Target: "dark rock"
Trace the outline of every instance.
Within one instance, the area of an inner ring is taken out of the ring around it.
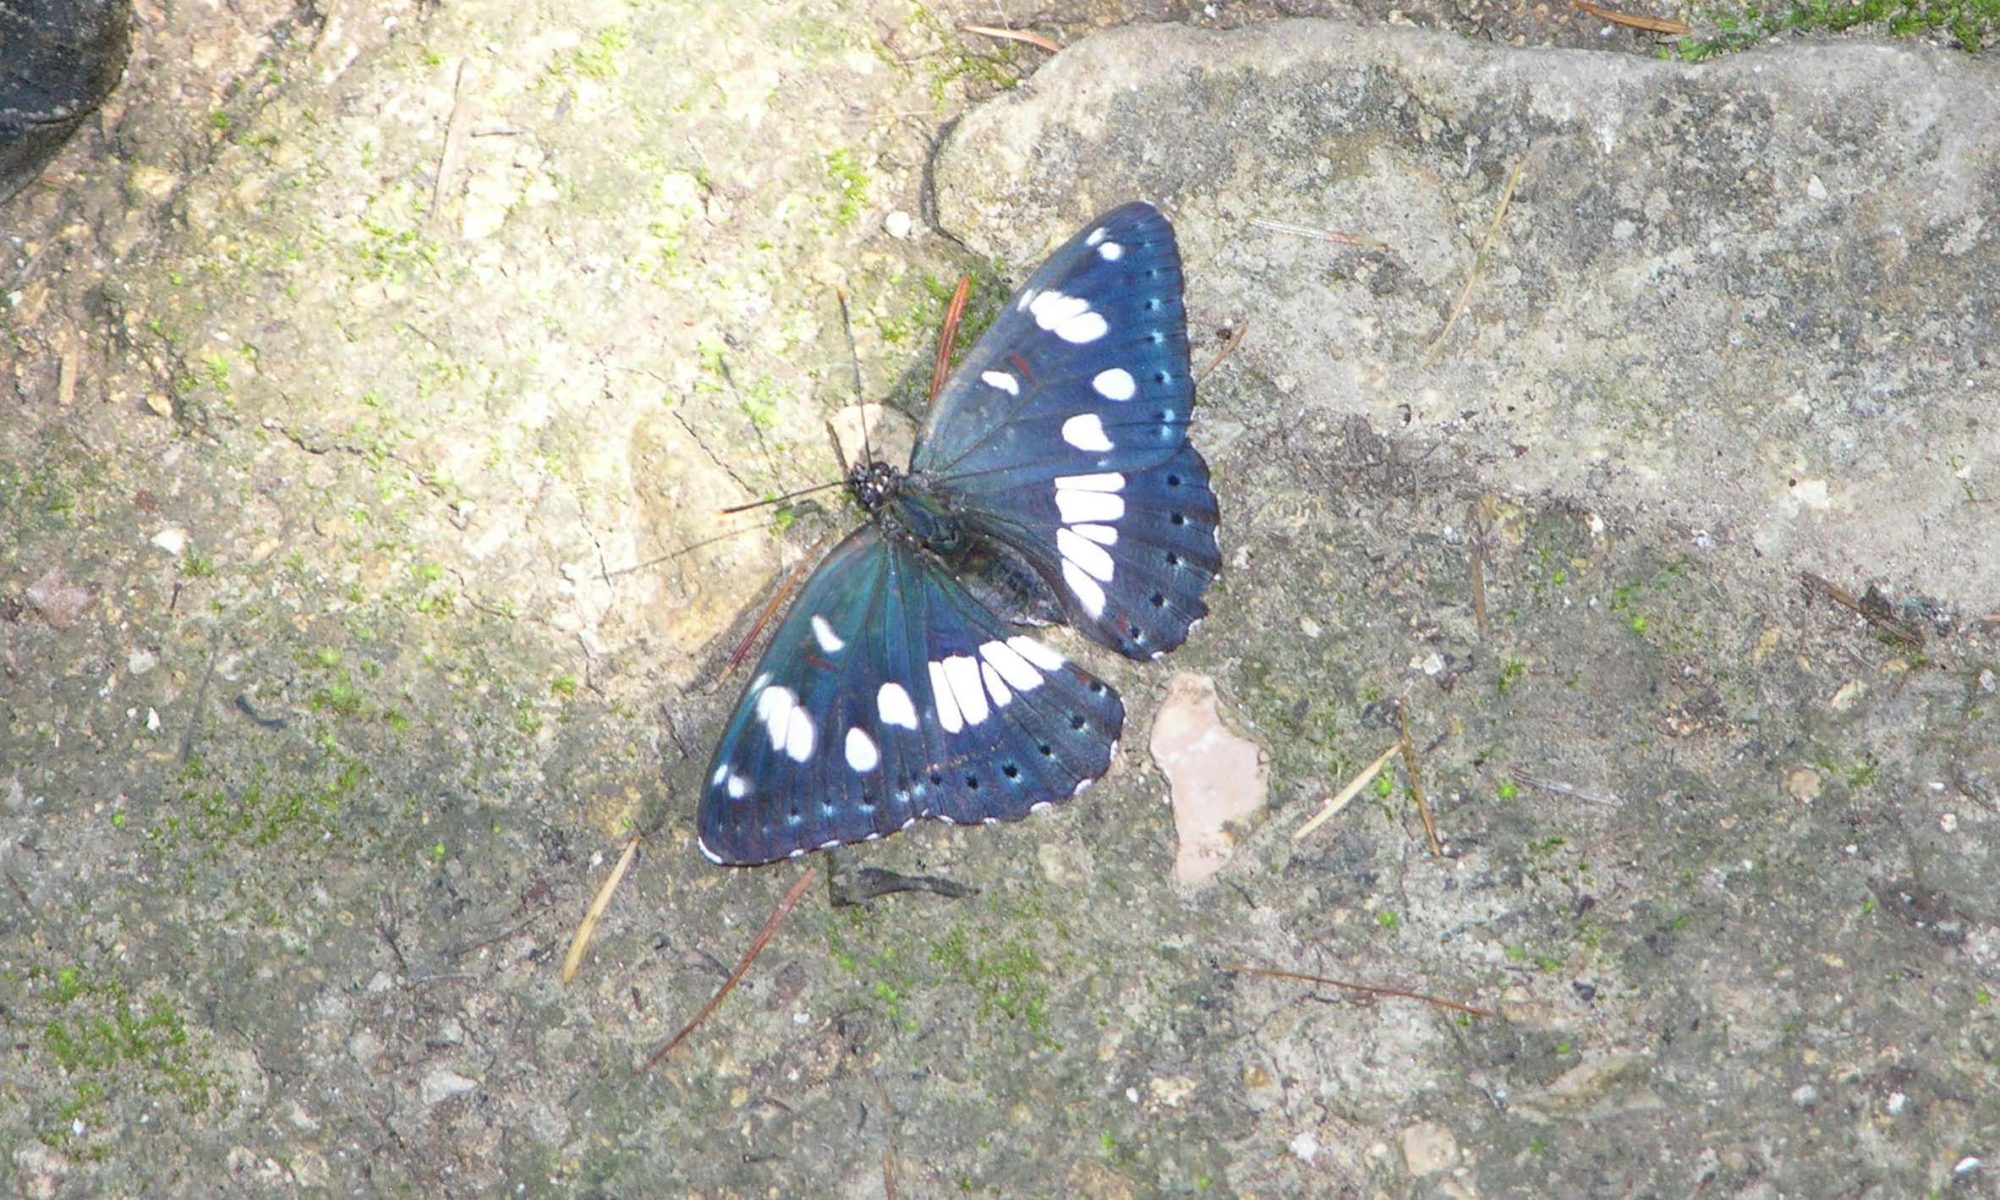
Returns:
[[[81,122],[109,96],[122,75],[129,47],[130,0],[0,0],[0,204],[11,198],[53,158]]]

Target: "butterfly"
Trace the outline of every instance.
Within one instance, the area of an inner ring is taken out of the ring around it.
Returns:
[[[1125,713],[1116,691],[1027,630],[1063,622],[1131,659],[1152,659],[1180,645],[1207,611],[1202,595],[1219,571],[1218,513],[1205,460],[1186,438],[1194,400],[1179,255],[1171,223],[1151,205],[1133,202],[1100,216],[1049,257],[974,345],[931,404],[905,469],[865,458],[851,467],[844,486],[869,519],[833,549],[797,594],[734,709],[705,775],[697,822],[701,850],[720,865],[754,865],[886,836],[927,817],[958,824],[1016,820],[1076,795],[1109,769]]]

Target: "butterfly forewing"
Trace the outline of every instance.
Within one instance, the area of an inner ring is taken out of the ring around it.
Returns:
[[[1027,560],[1061,601],[1071,622],[1100,642],[1134,658],[1154,657],[1179,645],[1207,610],[1201,596],[1220,569],[1216,507],[1205,462],[1185,438],[1193,401],[1179,255],[1170,223],[1150,205],[1131,203],[1099,218],[1056,252],[1009,303],[938,397],[912,458],[912,473],[976,532],[1005,542]]]
[[[701,848],[718,863],[751,865],[891,833],[923,815],[960,822],[1019,819],[1039,804],[1062,801],[1107,769],[1124,711],[1116,693],[1042,643],[1007,628],[928,556],[888,539],[870,524],[843,541],[807,583],[759,663],[710,764],[699,815]]]
[[[1095,469],[1133,469],[1160,462],[1182,445],[1193,399],[1179,257],[1171,226],[1153,206],[1136,202],[1104,214],[1056,251],[1008,303],[951,377],[927,415],[911,460],[912,472],[950,480],[981,478],[995,491],[1052,467],[1066,471],[1080,462],[1102,464]]]

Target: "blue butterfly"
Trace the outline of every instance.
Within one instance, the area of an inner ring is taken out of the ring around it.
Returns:
[[[845,486],[870,519],[838,545],[799,592],[737,705],[711,761],[697,817],[702,851],[719,864],[754,865],[891,834],[925,816],[959,824],[1015,820],[1080,792],[1109,768],[1125,712],[1115,691],[1023,628],[1063,622],[1135,660],[1155,657],[1179,645],[1207,610],[1201,596],[1218,572],[1217,508],[1204,459],[1186,439],[1193,397],[1179,255],[1170,223],[1150,205],[1133,202],[1102,216],[1055,253],[1004,308],[933,402],[905,470],[867,460],[852,467]]]

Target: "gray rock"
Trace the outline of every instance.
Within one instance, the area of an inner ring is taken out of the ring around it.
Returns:
[[[1571,51],[1521,51],[1393,30],[1299,21],[1226,34],[1160,27],[1128,28],[1076,45],[1014,94],[968,115],[942,152],[936,171],[941,222],[1006,261],[1026,262],[1090,210],[1145,195],[1179,220],[1196,320],[1253,322],[1246,351],[1296,410],[1357,414],[1426,443],[1444,442],[1499,494],[1560,497],[1680,526],[1720,552],[1793,569],[1834,570],[1971,605],[2000,590],[2000,557],[1953,552],[1989,540],[2000,482],[2000,437],[1994,436],[2000,237],[1991,202],[2000,191],[2000,68],[1920,46],[1816,45],[1693,66]],[[1516,166],[1522,176],[1462,316],[1445,326]],[[1256,218],[1355,233],[1388,249],[1351,248],[1257,226]]]

